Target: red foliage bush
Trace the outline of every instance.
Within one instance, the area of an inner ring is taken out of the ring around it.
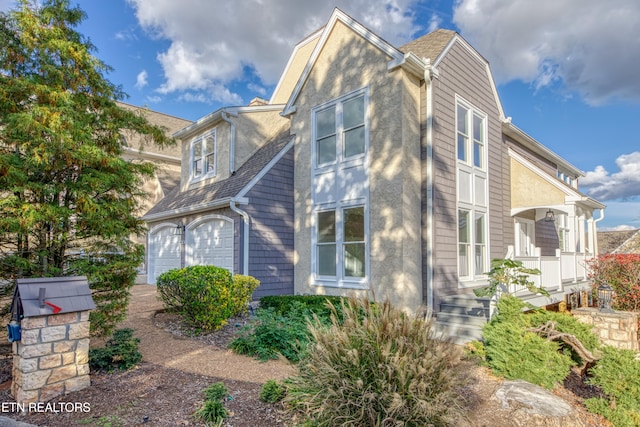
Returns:
[[[588,261],[589,277],[594,282],[594,288],[605,281],[614,289],[613,304],[615,310],[640,312],[640,255],[636,254],[605,254]]]

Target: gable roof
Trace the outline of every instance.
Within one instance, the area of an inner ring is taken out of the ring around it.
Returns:
[[[153,207],[141,219],[148,221],[153,221],[161,219],[180,216],[205,210],[228,206],[230,201],[237,197],[241,197],[254,185],[258,178],[272,167],[274,163],[286,153],[292,145],[293,137],[289,132],[288,126],[259,149],[242,165],[229,178],[196,188],[181,192],[179,186]]]
[[[336,24],[340,22],[365,39],[378,49],[387,54],[390,58],[388,65],[389,70],[399,67],[406,67],[414,73],[419,73],[427,68],[428,64],[425,63],[414,54],[410,52],[406,54],[402,52],[384,40],[375,33],[336,7],[324,28],[323,28],[319,39],[286,104],[281,114],[285,116],[291,115],[295,112],[295,108],[294,104],[318,57]]]
[[[602,231],[597,232],[599,250],[600,254],[615,254],[632,253],[636,254],[640,253],[640,230],[636,229],[632,230]]]
[[[407,43],[399,48],[399,50],[405,53],[412,52],[420,58],[427,58],[433,63],[443,52],[457,33],[455,31],[443,29],[438,29],[434,31]]]

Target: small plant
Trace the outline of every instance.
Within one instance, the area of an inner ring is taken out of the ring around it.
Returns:
[[[160,297],[167,308],[180,313],[190,325],[203,331],[215,331],[227,324],[227,319],[246,311],[253,292],[259,286],[259,281],[251,276],[236,275],[232,276],[228,270],[213,266],[193,266],[180,269],[170,270],[160,275],[157,280],[157,286]]]
[[[493,259],[491,265],[491,270],[487,273],[489,285],[485,287],[474,289],[475,295],[479,297],[492,297],[495,295],[508,294],[512,293],[512,290],[517,286],[523,287],[535,294],[541,294],[549,297],[549,294],[544,288],[535,286],[534,282],[530,280],[529,275],[539,275],[541,272],[537,269],[530,269],[525,267],[521,261],[509,259]]]
[[[206,400],[215,401],[221,401],[225,400],[228,395],[228,390],[226,386],[222,382],[218,382],[213,384],[204,390]]]
[[[287,395],[283,401],[303,412],[311,421],[323,426],[368,426],[391,425],[419,426],[434,425],[442,426],[455,425],[464,411],[464,399],[459,390],[466,382],[466,373],[457,348],[452,344],[435,339],[431,321],[410,316],[386,302],[374,306],[365,300],[350,299],[343,308],[344,321],[340,323],[334,310],[329,327],[314,321],[310,327],[314,342],[308,355],[298,367],[298,373],[287,380]]]
[[[266,382],[262,387],[260,393],[259,398],[262,402],[275,404],[280,401],[285,397],[286,393],[285,387],[279,383],[275,380],[271,379]]]
[[[206,388],[203,392],[205,395],[205,401],[202,407],[196,411],[194,415],[208,425],[221,426],[225,418],[229,416],[228,410],[224,407],[224,401],[227,397],[229,393],[227,387],[221,382],[217,382]]]
[[[89,360],[90,368],[97,371],[104,371],[111,372],[119,370],[127,370],[132,368],[142,361],[142,354],[138,351],[138,346],[140,339],[133,337],[133,330],[128,328],[116,330],[111,338],[106,342],[105,347],[92,349],[89,350]]]

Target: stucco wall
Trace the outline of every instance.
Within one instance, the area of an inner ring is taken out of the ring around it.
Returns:
[[[511,204],[512,208],[516,208],[536,206],[547,206],[564,204],[565,200],[565,194],[558,188],[542,178],[538,175],[516,160],[512,158],[510,162],[511,168],[511,185],[512,199]]]
[[[369,109],[370,130],[369,151],[370,290],[358,293],[381,300],[388,296],[395,305],[415,310],[422,302],[420,233],[420,148],[418,115],[419,101],[419,86],[417,80],[409,77],[402,70],[386,71],[389,57],[338,21],[295,103],[296,112],[292,117],[292,134],[296,134],[295,203],[295,293],[328,294],[350,294],[351,289],[314,286],[311,268],[313,206],[311,192],[311,108],[363,87],[368,87],[370,96]]]
[[[290,96],[312,53],[319,39],[319,36],[305,42],[305,44],[298,45],[292,54],[290,61],[284,75],[282,76],[278,86],[272,97],[271,102],[274,104],[283,104],[288,102]]]
[[[280,131],[279,130],[288,125],[289,120],[280,115],[281,110],[269,111],[243,112],[236,117],[229,117],[235,124],[235,130],[236,134],[235,143],[235,168],[236,170],[250,158],[254,153]]]

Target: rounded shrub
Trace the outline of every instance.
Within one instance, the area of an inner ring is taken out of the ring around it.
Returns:
[[[312,421],[325,426],[373,426],[392,425],[397,426],[454,425],[464,412],[464,399],[460,392],[466,381],[466,369],[463,369],[459,351],[452,343],[435,340],[431,321],[410,316],[386,302],[373,305],[367,301],[351,298],[343,307],[343,323],[338,321],[335,311],[329,328],[314,321],[309,328],[314,340],[307,357],[298,366],[298,373],[288,380],[285,402],[304,413]]]
[[[160,275],[157,280],[158,292],[166,308],[179,312],[193,326],[206,331],[217,330],[227,324],[227,319],[246,311],[253,291],[258,287],[259,281],[252,277],[239,275],[234,276],[226,269],[214,266],[192,266],[181,269],[170,270]]]

